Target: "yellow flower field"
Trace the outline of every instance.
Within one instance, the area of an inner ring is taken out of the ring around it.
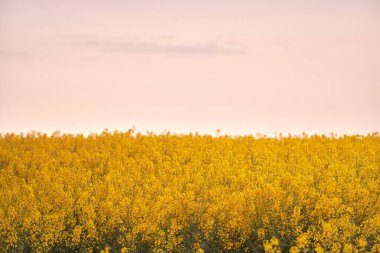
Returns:
[[[265,252],[380,252],[380,135],[376,133],[365,136],[280,136],[276,138],[246,136],[241,137],[198,135],[148,134],[144,135],[130,131],[125,133],[104,131],[101,135],[82,136],[32,133],[27,135],[6,134],[0,135],[0,252]]]

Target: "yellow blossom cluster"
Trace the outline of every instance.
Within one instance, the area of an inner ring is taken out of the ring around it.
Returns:
[[[167,133],[156,135],[151,133],[141,134],[131,130],[127,132],[107,132],[88,136],[32,133],[26,135],[6,134],[0,135],[0,252],[294,252],[380,252],[380,136],[376,133],[363,136],[279,136],[275,138],[246,136],[213,136],[196,134],[178,135]]]

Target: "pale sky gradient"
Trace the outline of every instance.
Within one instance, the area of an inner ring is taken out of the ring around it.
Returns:
[[[0,0],[0,132],[28,132],[32,130],[50,133],[55,130],[73,133],[99,132],[106,128],[113,130],[126,130],[134,126],[139,130],[182,132],[214,133],[219,128],[223,134],[288,133],[313,133],[364,134],[380,130],[380,1],[372,0],[185,0]]]

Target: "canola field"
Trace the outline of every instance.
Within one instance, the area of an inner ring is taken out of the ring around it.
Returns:
[[[105,132],[88,136],[32,133],[26,135],[0,134],[0,252],[294,252],[380,252],[380,137],[378,133],[361,136],[308,135],[279,137],[275,138],[246,136],[237,137],[190,134],[185,135],[140,133],[130,132]]]

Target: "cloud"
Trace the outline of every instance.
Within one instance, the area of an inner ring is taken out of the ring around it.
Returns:
[[[241,55],[246,53],[241,47],[213,42],[207,42],[187,43],[163,40],[159,40],[155,41],[151,40],[144,40],[133,38],[128,39],[94,39],[76,40],[75,44],[95,48],[104,52],[125,52],[139,54],[156,54],[179,55]]]
[[[27,59],[32,57],[33,56],[29,53],[22,51],[10,50],[4,49],[0,49],[0,61],[10,60]]]

